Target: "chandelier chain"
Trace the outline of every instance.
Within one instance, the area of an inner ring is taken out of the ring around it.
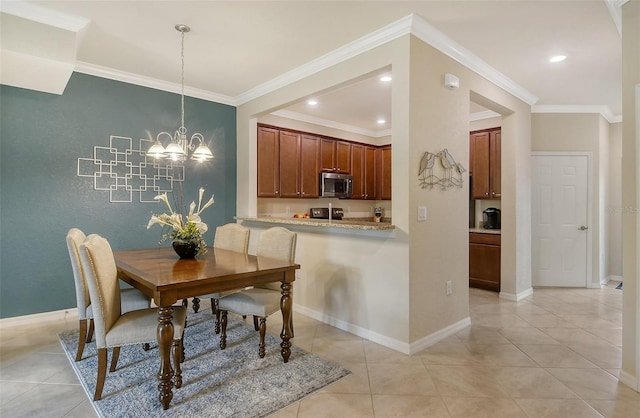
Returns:
[[[186,133],[184,118],[185,111],[184,110],[184,45],[185,29],[180,29],[181,35],[181,129],[182,133]]]

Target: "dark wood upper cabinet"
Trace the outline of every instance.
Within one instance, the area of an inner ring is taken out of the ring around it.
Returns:
[[[257,171],[258,175],[257,192],[257,197],[279,197],[279,173],[280,169],[279,162],[279,131],[271,128],[259,127],[257,141]]]
[[[316,137],[305,135],[301,135],[300,146],[300,197],[305,198],[315,198],[319,197],[319,175],[320,169],[319,164],[320,140]]]
[[[378,199],[383,200],[391,200],[391,172],[392,174],[391,165],[391,146],[385,146],[376,150],[377,156],[377,165],[376,169],[378,190],[379,190]]]
[[[327,138],[321,138],[321,170],[342,173],[350,173],[351,146],[350,143]]]
[[[279,144],[280,153],[279,158],[280,169],[279,173],[280,183],[280,197],[294,198],[300,196],[300,135],[298,134],[285,131],[280,131]]]
[[[471,167],[470,171],[472,174],[472,199],[499,199],[501,195],[501,132],[499,128],[485,131],[473,132],[470,135]]]
[[[309,198],[319,198],[320,172],[325,171],[347,173],[353,176],[354,199],[391,199],[391,146],[376,147],[371,145],[324,137],[259,124],[257,142],[257,197]]]

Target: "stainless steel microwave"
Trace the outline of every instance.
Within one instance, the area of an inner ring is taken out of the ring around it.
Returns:
[[[336,173],[322,172],[320,175],[320,197],[347,198],[351,198],[353,194],[353,179],[352,175]]]

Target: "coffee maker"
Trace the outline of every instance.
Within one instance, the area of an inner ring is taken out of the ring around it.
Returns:
[[[501,229],[501,220],[500,209],[492,207],[483,210],[483,227],[486,229]]]

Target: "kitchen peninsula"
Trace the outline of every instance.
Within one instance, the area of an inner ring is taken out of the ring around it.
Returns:
[[[297,226],[308,226],[322,228],[333,228],[357,230],[364,230],[375,231],[392,230],[396,227],[390,222],[377,222],[369,221],[358,218],[347,218],[340,220],[317,219],[303,218],[289,218],[267,217],[235,217],[236,220],[253,222]]]

